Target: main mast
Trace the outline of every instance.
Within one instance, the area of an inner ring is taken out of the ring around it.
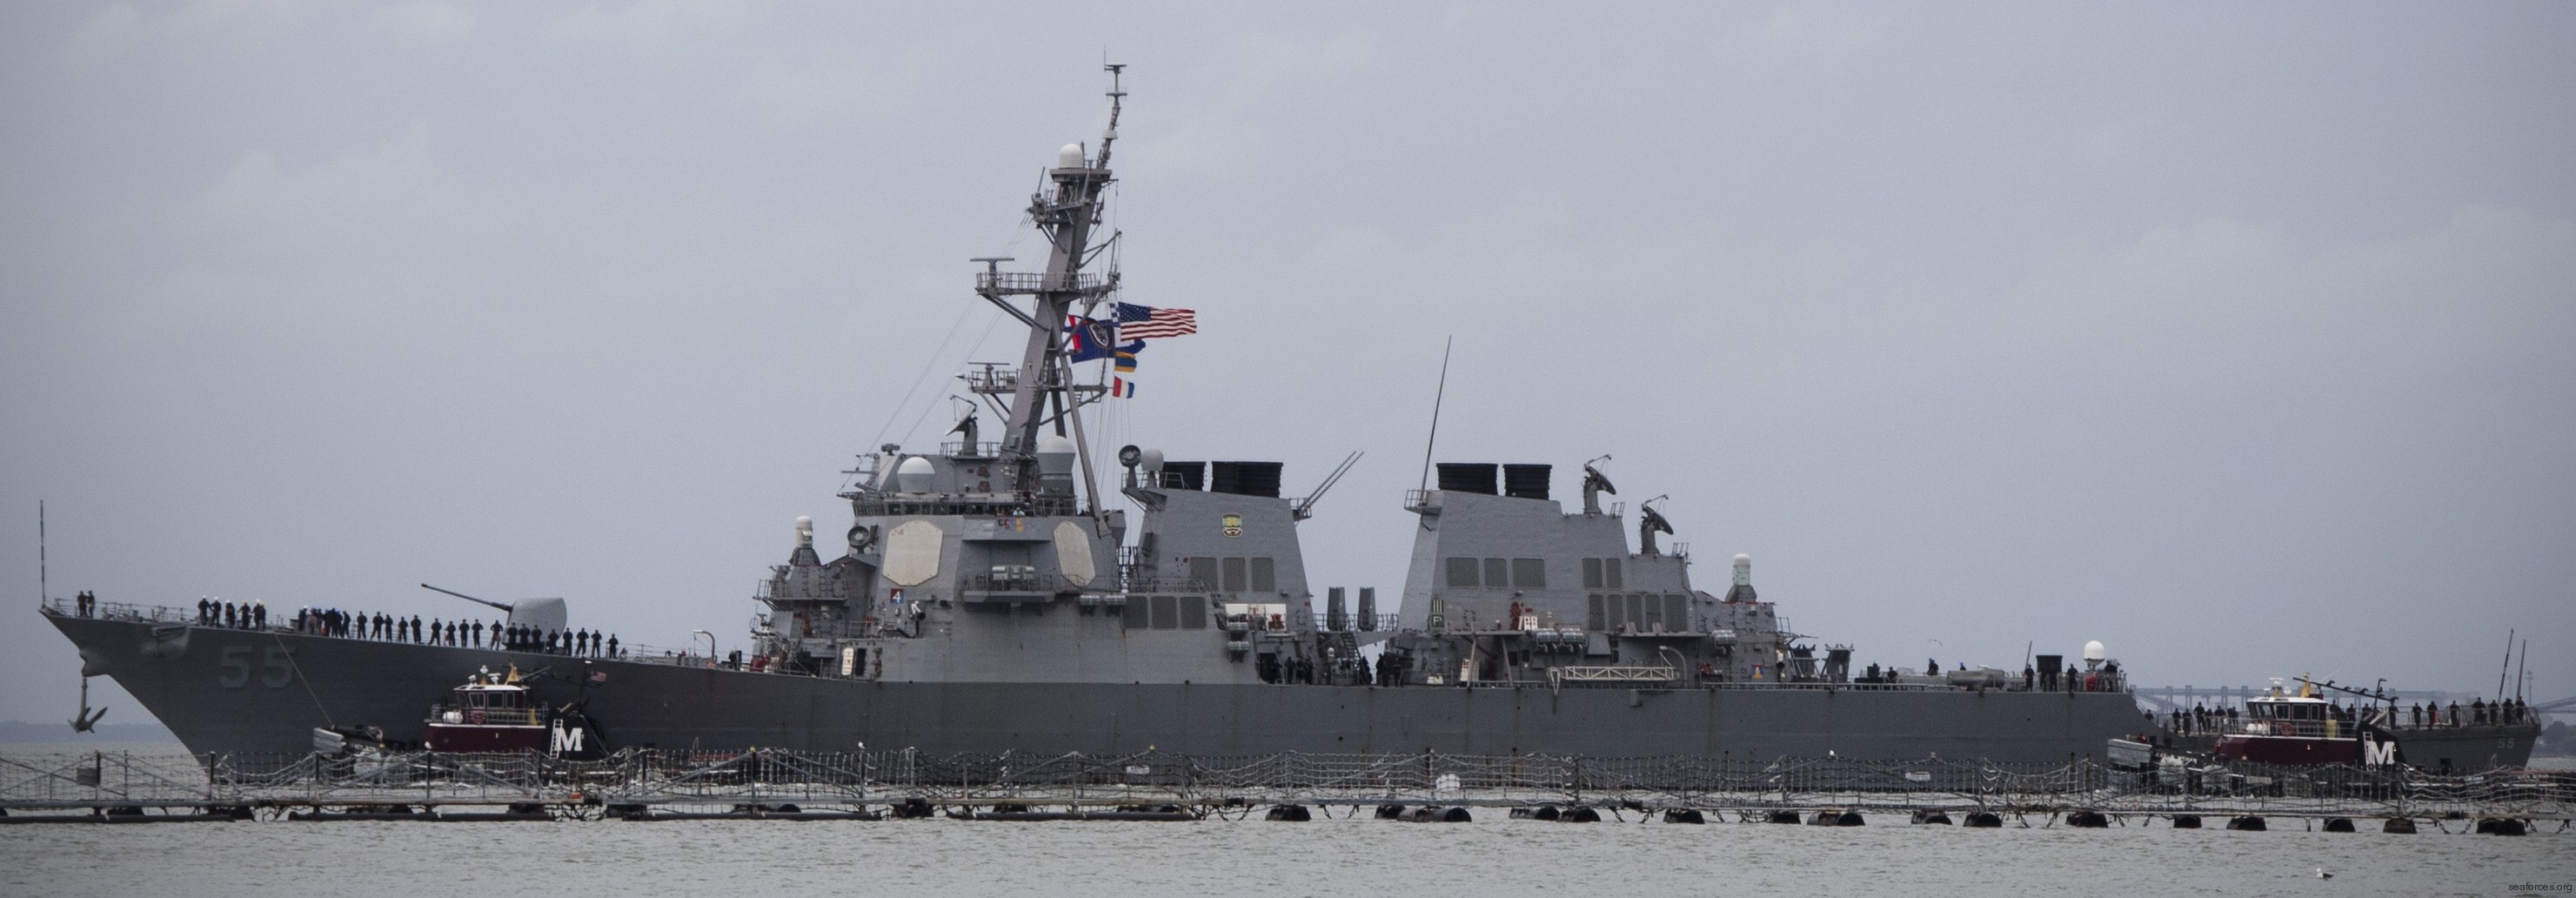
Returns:
[[[1087,159],[1080,144],[1066,144],[1048,175],[1053,189],[1034,194],[1028,211],[1035,226],[1050,242],[1050,256],[1044,273],[999,272],[1000,258],[977,259],[987,263],[987,271],[978,274],[977,293],[1027,324],[1029,333],[1018,373],[1006,381],[996,377],[978,385],[979,392],[1011,395],[999,453],[1016,492],[1030,496],[1070,491],[1070,481],[1052,485],[1041,468],[1038,450],[1042,427],[1051,427],[1056,437],[1070,435],[1079,448],[1084,438],[1074,413],[1079,401],[1067,350],[1067,324],[1077,302],[1087,310],[1116,289],[1118,276],[1114,268],[1102,274],[1084,275],[1083,268],[1103,247],[1091,246],[1091,231],[1102,222],[1103,192],[1114,179],[1108,166],[1123,94],[1118,85],[1123,64],[1112,64],[1111,115],[1097,155]],[[1005,298],[1023,294],[1033,296],[1032,307],[1025,313]],[[1090,470],[1085,447],[1081,466],[1087,480]]]

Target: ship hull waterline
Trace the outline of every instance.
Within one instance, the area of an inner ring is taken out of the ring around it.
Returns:
[[[819,751],[910,748],[934,754],[1121,754],[1151,750],[1207,756],[1318,753],[1554,754],[1599,757],[1688,756],[1983,760],[2001,763],[2054,764],[2101,755],[2108,739],[2149,727],[2126,693],[1784,689],[1459,687],[869,681],[244,630],[46,615],[81,651],[85,672],[111,676],[196,754],[306,752],[315,727],[381,726],[392,739],[417,739],[424,709],[476,669],[552,669],[567,676],[538,686],[539,697],[555,705],[581,698],[611,746],[711,751],[756,748]],[[591,672],[607,674],[585,697],[573,684]]]

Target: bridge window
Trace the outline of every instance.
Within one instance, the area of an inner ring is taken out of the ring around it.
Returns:
[[[1272,593],[1277,591],[1275,572],[1275,559],[1268,557],[1254,557],[1249,559],[1250,590],[1254,592]]]
[[[1526,589],[1542,589],[1546,587],[1545,567],[1543,559],[1531,558],[1517,558],[1512,560],[1513,585],[1517,588]]]
[[[1663,597],[1664,601],[1664,617],[1666,630],[1670,632],[1685,632],[1689,630],[1690,620],[1687,598],[1679,594],[1668,594]]]
[[[1150,616],[1150,600],[1143,596],[1129,596],[1123,610],[1122,625],[1129,630],[1143,630],[1149,628]]]
[[[1227,557],[1223,559],[1223,591],[1231,593],[1239,593],[1248,590],[1246,564],[1245,559],[1241,557]]]
[[[1446,577],[1448,587],[1455,589],[1470,589],[1479,587],[1478,558],[1453,557],[1446,560]]]
[[[1587,629],[1594,631],[1603,631],[1609,629],[1609,616],[1606,608],[1605,597],[1597,593],[1589,595]]]
[[[1190,574],[1193,581],[1192,589],[1211,591],[1217,589],[1219,584],[1218,559],[1211,557],[1194,557],[1189,560]]]
[[[1588,589],[1598,589],[1603,587],[1603,560],[1598,558],[1586,558],[1581,560],[1582,574],[1582,586]]]
[[[1623,589],[1621,566],[1621,560],[1617,558],[1607,558],[1603,560],[1604,572],[1604,588],[1612,590]]]
[[[1511,582],[1508,559],[1496,558],[1485,558],[1483,562],[1484,586],[1489,589],[1498,589],[1507,588]]]
[[[1208,628],[1208,606],[1206,598],[1201,596],[1181,596],[1177,598],[1181,629],[1202,630]]]
[[[1166,630],[1177,629],[1179,624],[1175,597],[1167,595],[1151,596],[1151,628],[1157,630]]]

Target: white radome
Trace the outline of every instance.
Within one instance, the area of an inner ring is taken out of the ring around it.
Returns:
[[[1057,168],[1081,168],[1084,164],[1083,148],[1078,144],[1070,143],[1063,146],[1059,151]]]
[[[1734,563],[1740,566],[1749,564],[1751,560],[1749,554],[1738,553],[1734,558]]]
[[[2088,661],[2101,661],[2106,657],[2103,642],[2096,641],[2088,641],[2084,647],[2084,659]]]
[[[908,457],[897,466],[894,479],[897,491],[904,493],[929,493],[935,471],[933,464],[927,459],[919,456]]]
[[[1052,434],[1041,437],[1037,444],[1036,454],[1042,475],[1063,475],[1072,473],[1077,449],[1071,440]]]

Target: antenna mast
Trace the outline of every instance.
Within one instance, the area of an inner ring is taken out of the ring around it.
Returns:
[[[1431,467],[1441,406],[1445,398],[1445,383],[1446,371],[1449,365],[1451,347],[1454,342],[1454,335],[1450,335],[1444,342],[1443,360],[1435,396],[1435,405],[1426,442],[1425,462],[1422,471],[1420,489],[1428,489],[1428,477]]]
[[[1113,179],[1108,163],[1124,94],[1119,83],[1124,64],[1104,65],[1113,76],[1110,119],[1097,154],[1087,159],[1080,144],[1066,144],[1047,174],[1053,190],[1033,194],[1028,211],[1032,222],[1052,245],[1044,273],[999,272],[996,259],[984,259],[988,269],[977,276],[977,292],[1030,327],[1021,363],[1014,376],[978,386],[978,392],[1012,395],[999,449],[1014,492],[1032,499],[1051,490],[1067,501],[1069,486],[1047,486],[1038,457],[1040,428],[1052,420],[1059,435],[1070,433],[1086,485],[1094,486],[1093,505],[1099,505],[1078,416],[1079,405],[1066,343],[1067,327],[1077,301],[1087,308],[1116,291],[1118,275],[1114,268],[1100,275],[1083,275],[1082,268],[1092,257],[1091,230],[1102,221],[1103,191]],[[1023,313],[1004,297],[1031,295],[1031,308]]]
[[[2517,629],[2509,629],[2508,638],[2506,642],[2503,662],[2500,666],[2499,679],[2497,694],[2499,701],[2503,698],[2506,678],[2510,674],[2512,665],[2514,641],[2518,633]]]

